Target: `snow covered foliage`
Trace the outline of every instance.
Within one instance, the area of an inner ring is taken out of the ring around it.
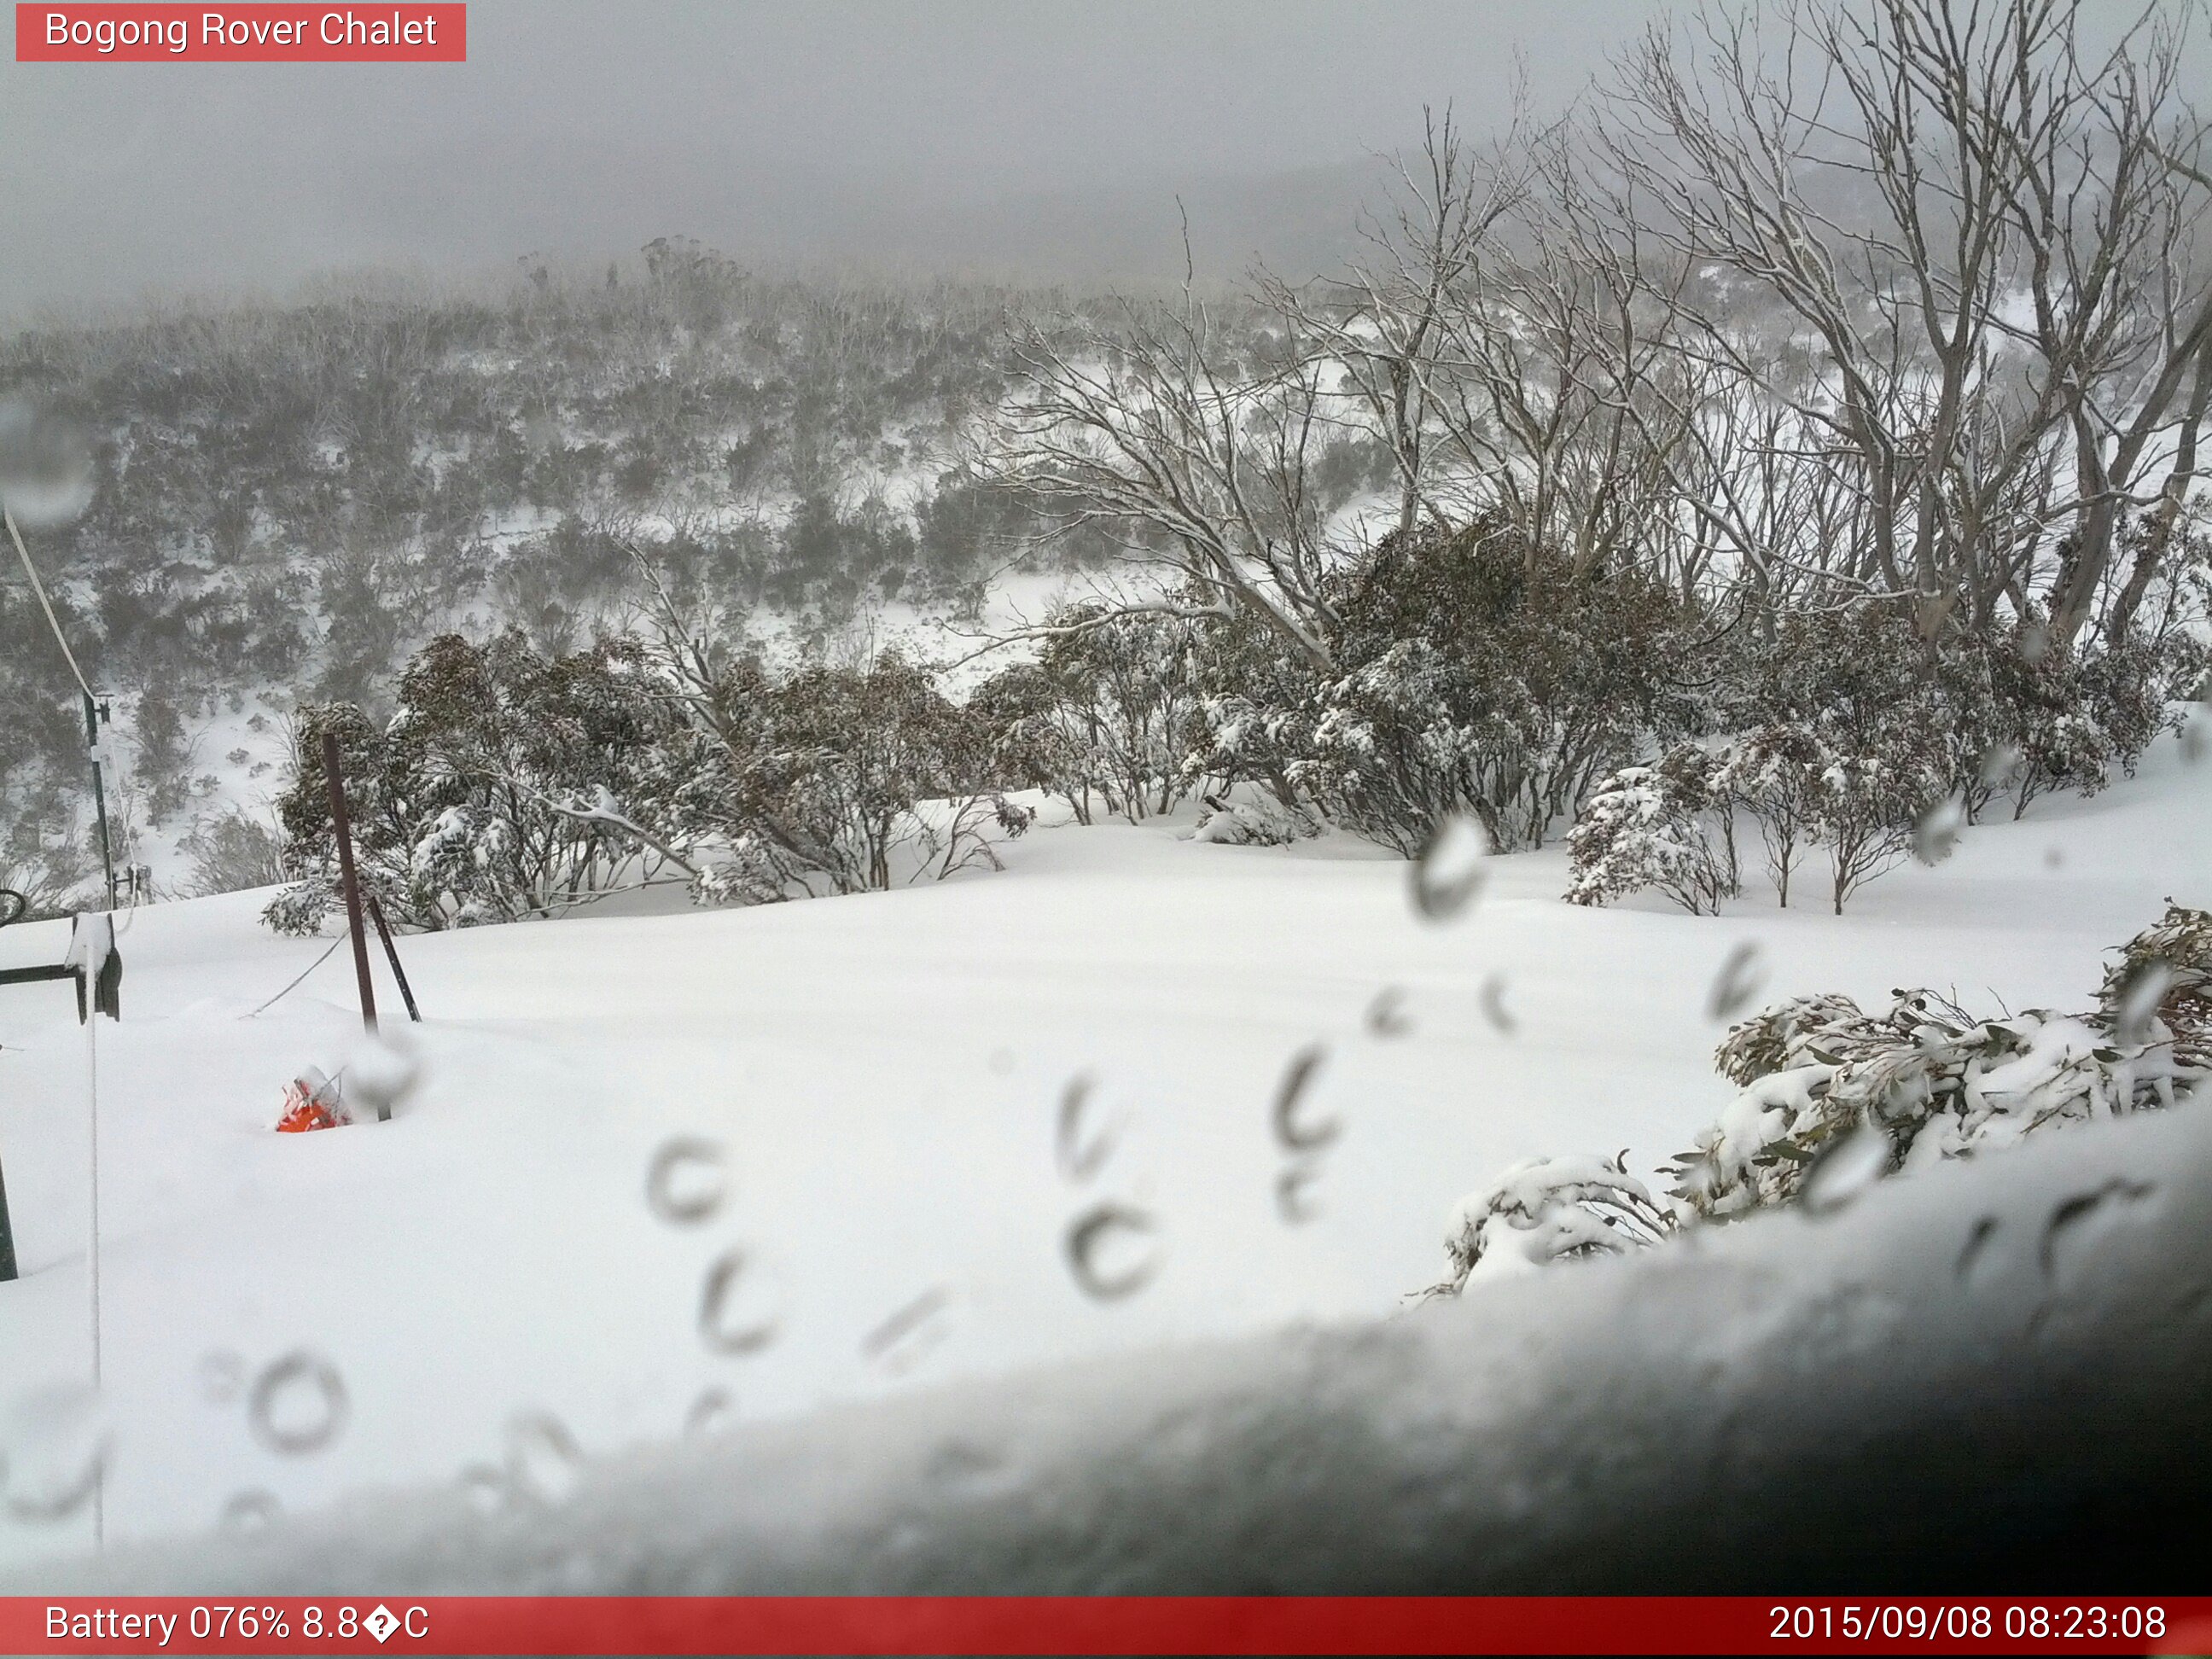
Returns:
[[[1192,840],[1203,843],[1223,845],[1285,846],[1319,835],[1322,826],[1305,812],[1263,795],[1242,799],[1208,792]]]
[[[1830,905],[1838,915],[1851,895],[1915,851],[1915,831],[1945,802],[1970,823],[1996,798],[2009,793],[2016,817],[2037,795],[2063,787],[2094,794],[2176,720],[2168,702],[2203,670],[2203,649],[2185,633],[2092,640],[2077,649],[2054,649],[2036,624],[1925,641],[1899,607],[1862,605],[1835,617],[1785,617],[1771,638],[1723,657],[1717,672],[1719,735],[1684,744],[1604,777],[1585,799],[1569,841],[1575,854],[1568,898],[1595,904],[1654,888],[1694,913],[1711,913],[1741,890],[1735,832],[1740,817],[1755,823],[1778,902],[1789,905],[1794,874],[1813,848],[1826,854]]]
[[[667,763],[678,722],[633,642],[614,639],[568,656],[547,658],[514,629],[483,645],[444,635],[416,655],[400,680],[396,714],[380,727],[351,703],[308,708],[296,725],[294,782],[276,805],[294,881],[266,907],[265,920],[281,933],[312,933],[338,902],[335,842],[323,764],[323,734],[337,734],[361,880],[394,925],[428,930],[553,915],[657,872],[666,857],[576,803],[605,797],[631,803],[665,794],[672,783]]]
[[[1288,661],[1259,683],[1231,681],[1207,706],[1215,738],[1208,769],[1267,783],[1369,837],[1413,857],[1438,822],[1462,812],[1479,819],[1500,850],[1537,846],[1597,778],[1632,757],[1653,734],[1674,735],[1686,728],[1689,704],[1670,684],[1671,653],[1685,642],[1690,610],[1667,587],[1634,569],[1580,568],[1563,552],[1522,538],[1502,517],[1483,516],[1461,526],[1428,526],[1386,537],[1373,552],[1331,574],[1322,587],[1332,617],[1332,670],[1300,676]]]
[[[942,877],[970,864],[996,865],[993,841],[1024,833],[1031,816],[996,788],[991,734],[986,724],[938,692],[930,672],[889,653],[865,668],[806,667],[779,678],[747,661],[722,668],[695,703],[695,723],[686,737],[682,780],[668,806],[671,836],[697,851],[695,895],[706,902],[758,902],[794,896],[879,890],[925,873]]]
[[[1577,904],[1598,904],[1645,888],[1656,888],[1692,914],[1717,914],[1720,902],[1740,892],[1741,878],[1734,833],[1735,799],[1729,787],[1733,756],[1687,743],[1671,750],[1654,766],[1626,768],[1607,778],[1594,793],[1569,836],[1571,881],[1565,896]]]
[[[1732,1029],[1716,1052],[1717,1066],[1742,1091],[1678,1164],[1678,1195],[1701,1214],[1718,1218],[1797,1197],[1812,1167],[1837,1139],[1865,1124],[1888,1139],[1891,1168],[1908,1169],[2011,1143],[2047,1125],[2172,1106],[2179,1091],[2212,1073],[2212,914],[2171,904],[2164,918],[2124,946],[2093,1011],[2069,1016],[2042,1009],[1978,1018],[1932,990],[1900,991],[1887,1011],[1869,1015],[1848,997],[1832,994],[1784,1002]]]
[[[688,680],[647,643],[618,635],[570,657],[544,658],[514,630],[483,647],[447,635],[419,653],[401,681],[398,714],[380,730],[351,704],[312,709],[301,726],[295,783],[280,804],[295,881],[264,913],[278,931],[313,932],[338,900],[319,740],[325,729],[338,734],[363,882],[397,925],[426,929],[551,915],[644,881],[684,879],[699,903],[757,902],[811,894],[858,892],[996,861],[994,842],[1024,833],[1033,815],[1005,797],[986,724],[938,692],[930,672],[890,653],[863,669],[812,665],[778,676],[750,658],[703,658]]]
[[[1200,691],[1192,661],[1199,626],[1183,617],[1140,612],[1120,615],[1093,602],[1059,606],[1049,615],[1036,661],[1007,667],[976,690],[968,706],[994,726],[994,744],[1003,763],[1021,783],[1064,797],[1079,823],[1090,823],[1097,811],[1136,820],[1171,811],[1188,793],[1193,781],[1183,763],[1203,734]]]
[[[1741,1091],[1671,1167],[1676,1186],[1661,1200],[1626,1172],[1626,1156],[1526,1159],[1459,1203],[1446,1224],[1449,1276],[1423,1295],[1455,1294],[1473,1278],[1553,1261],[1638,1249],[1697,1221],[1717,1222],[1802,1200],[1828,1170],[1863,1162],[1868,1180],[2012,1145],[2045,1127],[2171,1107],[2212,1076],[2212,913],[2170,903],[2164,917],[2120,949],[2092,1011],[2069,1015],[2039,1008],[1979,1018],[1933,990],[1899,991],[1886,1011],[1870,1014],[1838,993],[1790,999],[1730,1029],[1715,1053],[1716,1066]]]
[[[1515,1164],[1486,1188],[1462,1200],[1447,1223],[1446,1248],[1452,1270],[1450,1276],[1422,1295],[1457,1294],[1472,1279],[1528,1270],[1553,1261],[1624,1254],[1672,1234],[1677,1224],[1674,1212],[1625,1170],[1625,1152],[1611,1159],[1590,1158],[1536,1158]]]

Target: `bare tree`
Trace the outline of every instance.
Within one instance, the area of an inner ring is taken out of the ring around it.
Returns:
[[[1777,374],[1750,330],[1717,309],[1704,317],[1694,349],[1707,361],[1743,376],[1796,416],[1807,462],[1832,470],[1860,498],[1852,519],[1871,580],[1916,599],[1925,632],[1942,627],[1961,599],[1984,626],[2004,599],[2026,611],[2031,579],[2057,537],[2063,549],[2051,595],[2057,635],[2070,641],[2103,591],[2124,511],[2163,497],[2142,482],[2155,455],[2192,453],[2201,410],[2192,378],[2212,334],[2212,293],[2190,258],[2201,199],[2203,128],[2179,96],[2182,31],[2148,15],[2101,58],[2087,52],[2078,0],[2008,0],[1961,9],[1943,0],[1877,0],[1867,7],[1783,13],[1778,45],[1746,15],[1700,13],[1686,39],[1657,28],[1626,59],[1595,136],[1613,169],[1634,185],[1664,244],[1772,304],[1810,361],[1808,373]],[[2059,489],[2059,451],[2073,451],[2071,489]]]
[[[1424,109],[1424,146],[1419,161],[1395,161],[1398,187],[1385,216],[1369,217],[1360,228],[1368,254],[1334,280],[1299,287],[1261,271],[1260,289],[1278,315],[1291,319],[1337,373],[1372,434],[1387,447],[1399,477],[1397,528],[1408,532],[1423,514],[1440,520],[1450,516],[1432,460],[1438,425],[1449,421],[1449,391],[1438,370],[1451,334],[1459,332],[1485,251],[1528,196],[1532,175],[1521,132],[1526,119],[1525,94],[1516,88],[1513,117],[1507,132],[1477,155],[1448,109],[1441,117]]]
[[[1021,384],[975,462],[977,476],[1029,492],[1062,532],[1083,525],[1100,526],[1118,543],[1128,567],[1154,577],[1160,597],[1128,599],[1074,627],[1103,625],[1103,618],[1142,611],[1213,618],[1251,615],[1314,667],[1329,667],[1331,614],[1322,580],[1332,561],[1309,479],[1310,465],[1339,420],[1323,362],[1291,315],[1261,317],[1243,339],[1221,325],[1215,308],[1187,287],[1176,302],[1118,301],[1112,327],[1078,318],[1055,329],[1026,324],[1017,339]]]

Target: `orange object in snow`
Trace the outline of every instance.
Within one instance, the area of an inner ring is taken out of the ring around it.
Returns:
[[[284,1098],[284,1111],[275,1130],[279,1133],[301,1133],[343,1126],[352,1121],[340,1098],[337,1083],[311,1066],[288,1085]]]

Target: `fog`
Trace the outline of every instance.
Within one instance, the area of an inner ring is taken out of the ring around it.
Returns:
[[[1478,131],[1504,119],[1520,64],[1538,110],[1563,107],[1603,68],[1606,53],[1666,13],[1662,0],[1176,0],[816,1],[474,0],[468,63],[457,64],[0,64],[0,319],[157,293],[289,289],[307,275],[371,266],[447,273],[507,270],[526,254],[585,263],[629,253],[655,235],[691,235],[752,263],[823,262],[1097,283],[1181,273],[1180,197],[1200,272],[1234,276],[1260,251],[1286,270],[1328,265],[1349,242],[1357,205],[1374,198],[1379,155],[1418,142],[1421,106],[1449,105]],[[2142,14],[2139,0],[2085,0],[2094,24],[2109,32]]]
[[[465,64],[0,64],[1,312],[209,288],[282,289],[311,271],[366,265],[480,270],[530,253],[600,261],[660,234],[690,234],[743,257],[842,259],[1028,276],[1105,277],[1181,269],[1176,195],[1184,198],[1201,266],[1232,273],[1261,246],[1291,263],[1327,257],[1372,179],[1374,154],[1417,140],[1421,105],[1450,102],[1477,125],[1503,114],[1522,50],[1537,99],[1563,104],[1618,42],[1658,13],[1655,0],[1211,3],[760,3],[616,5],[568,0],[474,0]]]

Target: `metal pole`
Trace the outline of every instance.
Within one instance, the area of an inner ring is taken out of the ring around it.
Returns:
[[[369,916],[380,937],[411,1021],[419,1024],[422,1018],[379,901],[373,893],[366,896],[366,902]]]
[[[99,1136],[97,1082],[97,1032],[99,1010],[88,1008],[84,1018],[87,1053],[89,1218],[88,1263],[92,1383],[96,1395],[103,1384],[100,1291]],[[91,1501],[95,1548],[104,1549],[104,1504],[105,1458],[97,1471]]]
[[[112,856],[109,822],[105,805],[102,768],[99,759],[100,739],[99,709],[88,691],[82,697],[88,750],[94,757],[91,763],[97,817],[105,870],[108,910],[112,912],[118,907],[118,890]]]
[[[326,728],[321,740],[329,801],[338,854],[342,885],[349,920],[364,1029],[373,1034],[378,1028],[369,961],[336,732]],[[380,1121],[388,1117],[388,1109],[380,1109]]]

